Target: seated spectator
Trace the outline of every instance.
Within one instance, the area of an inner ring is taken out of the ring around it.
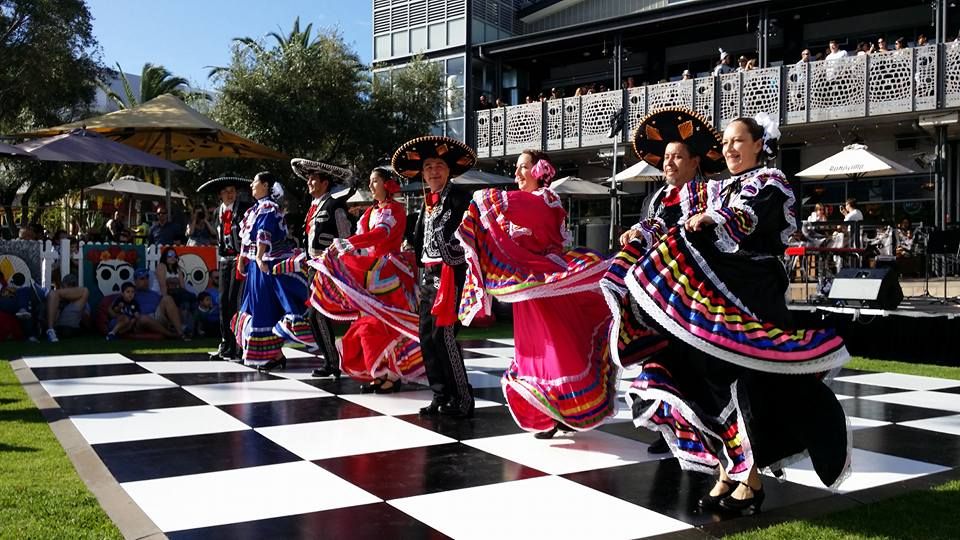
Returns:
[[[909,219],[905,218],[900,223],[896,231],[896,253],[897,257],[911,257],[914,253],[914,233],[912,225]]]
[[[883,37],[879,37],[876,41],[876,46],[873,50],[873,52],[887,52],[888,50],[885,39]]]
[[[61,279],[61,288],[53,289],[47,294],[46,303],[47,327],[46,335],[49,342],[54,343],[59,341],[59,336],[70,338],[80,334],[82,321],[87,311],[87,304],[89,297],[89,289],[79,286],[77,276],[73,274],[68,274]]]
[[[202,337],[219,337],[220,331],[218,306],[214,303],[213,298],[208,292],[201,292],[198,296],[198,306],[195,315],[194,323],[195,335]]]
[[[108,341],[113,340],[136,329],[141,315],[139,305],[135,298],[135,287],[131,282],[122,283],[121,289],[121,293],[114,301],[109,310],[110,320],[108,325],[109,331],[106,337]]]
[[[0,325],[0,341],[9,338],[20,340],[24,337],[30,341],[37,341],[36,337],[38,326],[34,313],[40,311],[34,308],[36,303],[32,285],[17,287],[10,283],[2,273],[0,273],[0,312],[3,316]]]
[[[753,70],[757,68],[757,60],[754,58],[749,58],[744,69],[747,71]]]
[[[798,65],[806,63],[809,63],[811,60],[810,53],[809,49],[806,48],[802,50],[800,55],[800,59],[797,63]]]
[[[25,225],[19,228],[18,239],[23,240],[35,240],[36,236],[33,228]]]
[[[916,47],[922,47],[927,45],[928,44],[928,40],[927,36],[924,35],[926,34],[919,34],[916,40]]]
[[[894,45],[894,49],[897,51],[901,51],[907,49],[907,43],[905,37],[900,37],[895,40]]]
[[[861,42],[857,44],[856,52],[857,56],[864,56],[870,54],[871,50],[871,45],[866,42]]]
[[[713,75],[717,76],[733,72],[734,70],[730,64],[731,59],[729,53],[725,51],[721,48],[719,49],[720,53],[720,59],[715,67],[713,71]]]
[[[184,331],[184,327],[179,310],[171,296],[161,294],[149,288],[149,271],[142,269],[135,271],[135,298],[139,304],[141,315],[137,325],[138,330],[162,334],[167,337],[178,337],[182,339],[188,339]]]
[[[167,209],[161,207],[157,212],[157,220],[150,228],[148,235],[148,240],[150,244],[172,245],[183,237],[183,229],[179,227],[168,219]]]
[[[486,95],[480,94],[479,101],[478,110],[482,110],[491,108],[492,106],[488,99]]]
[[[741,55],[738,60],[738,66],[736,69],[737,72],[742,72],[747,70],[748,58],[745,56]]]
[[[183,280],[179,270],[179,258],[176,251],[171,248],[167,248],[164,253],[164,256],[157,265],[156,276],[158,283],[158,288],[161,295],[167,294],[167,284],[168,278],[174,277],[179,285],[183,287]]]
[[[166,282],[167,295],[172,298],[180,313],[181,318],[185,326],[184,330],[187,334],[191,333],[197,306],[197,297],[182,286],[178,278],[174,276],[168,276]]]
[[[689,80],[693,78],[691,73],[689,69],[685,69],[682,73],[681,78],[681,80]]]
[[[208,294],[212,297],[214,305],[219,305],[219,273],[216,269],[208,271],[208,285],[204,292]],[[198,297],[198,303],[199,301],[199,295]]]

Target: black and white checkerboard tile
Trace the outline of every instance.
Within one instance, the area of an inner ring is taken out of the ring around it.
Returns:
[[[636,538],[685,530],[727,518],[695,511],[695,502],[714,482],[708,475],[680,471],[675,460],[646,453],[653,434],[633,428],[625,406],[613,421],[591,432],[541,441],[518,429],[503,402],[498,379],[513,355],[512,339],[463,342],[471,380],[479,399],[473,420],[420,418],[416,411],[430,399],[430,391],[415,385],[393,395],[360,394],[355,381],[310,378],[310,369],[319,363],[312,355],[287,348],[288,370],[264,374],[234,363],[206,361],[203,357],[126,357],[117,353],[25,358],[25,362],[128,495],[157,526],[171,538],[299,537],[362,538],[375,536],[480,538],[519,537],[580,538]],[[960,381],[846,370],[832,384],[854,426],[854,473],[836,494],[824,489],[806,461],[789,468],[786,482],[767,481],[765,510],[818,500],[960,467]],[[634,373],[622,373],[621,391],[627,387]]]

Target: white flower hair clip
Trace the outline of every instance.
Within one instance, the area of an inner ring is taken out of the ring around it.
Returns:
[[[771,139],[779,139],[781,134],[777,120],[769,115],[765,112],[760,112],[753,118],[763,130],[763,149],[768,155],[772,155],[773,152],[768,143]]]

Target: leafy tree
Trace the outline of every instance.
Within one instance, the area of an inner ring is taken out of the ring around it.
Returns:
[[[98,85],[115,104],[120,109],[131,108],[165,94],[172,94],[185,101],[196,100],[212,100],[208,93],[202,92],[195,92],[188,89],[188,80],[182,77],[175,76],[163,66],[145,63],[142,68],[140,81],[139,92],[134,91],[119,63],[116,63],[117,71],[109,73],[122,83],[123,97],[113,91],[105,81],[98,81]]]
[[[88,105],[94,97],[95,83],[101,69],[98,54],[98,45],[92,33],[91,16],[83,0],[0,0],[0,107],[0,133],[16,133],[43,126],[54,125],[79,119],[89,113]],[[11,205],[18,188],[30,179],[27,166],[7,171],[0,176],[0,202],[4,207],[8,225],[13,226]],[[39,188],[35,188],[22,198],[27,199]]]

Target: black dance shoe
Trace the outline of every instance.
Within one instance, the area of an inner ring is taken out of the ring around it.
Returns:
[[[709,493],[698,500],[698,506],[704,510],[717,510],[721,509],[721,501],[735,490],[738,484],[738,483],[732,480],[721,480],[728,488],[727,490],[716,496],[710,495]]]
[[[330,365],[326,365],[324,366],[313,370],[311,374],[312,377],[321,378],[329,378],[331,377],[337,380],[339,380],[341,376],[341,371],[338,367]]]
[[[449,401],[449,397],[439,394],[434,394],[431,402],[426,406],[421,408],[419,411],[419,416],[435,416],[439,414],[441,406],[445,405]]]
[[[722,509],[728,511],[745,515],[752,515],[760,512],[760,509],[765,497],[765,493],[762,487],[757,490],[753,489],[749,484],[741,483],[747,487],[753,496],[745,499],[736,499],[732,496],[733,490],[730,491],[728,495],[721,500],[719,504]]]
[[[386,380],[382,382],[377,387],[374,392],[378,394],[386,394],[398,392],[402,384],[401,380],[397,379],[398,380]]]
[[[558,430],[558,426],[556,425],[548,431],[538,432],[533,435],[537,439],[545,440],[548,439],[552,439]]]
[[[660,434],[657,441],[656,441],[649,446],[647,451],[651,454],[664,454],[669,452],[670,450],[669,446],[662,434]]]
[[[286,357],[282,357],[270,361],[257,367],[258,371],[264,372],[268,372],[273,370],[278,369],[282,370],[286,368]]]
[[[475,401],[471,394],[465,397],[451,400],[449,403],[443,404],[438,408],[441,415],[457,418],[473,418],[475,406]]]
[[[361,394],[365,394],[378,392],[379,387],[384,382],[379,379],[375,379],[369,383],[361,384],[359,388]]]

